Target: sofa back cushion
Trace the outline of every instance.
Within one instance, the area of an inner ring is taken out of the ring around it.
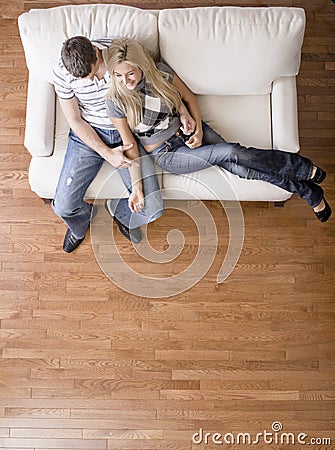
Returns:
[[[158,43],[157,15],[151,12],[125,6],[106,4],[91,4],[86,5],[73,5],[57,7],[48,9],[32,10],[21,15],[18,21],[21,39],[23,44],[28,69],[46,81],[52,82],[52,77],[53,68],[59,57],[62,43],[67,39],[76,35],[83,35],[92,40],[103,37],[132,37],[136,39],[157,57],[159,52]]]
[[[202,8],[192,8],[163,10],[159,15],[159,31],[161,56],[177,73],[195,94],[220,95],[250,95],[271,93],[271,81],[284,76],[292,76],[297,74],[300,66],[300,57],[305,25],[305,14],[302,8],[270,8],[226,7],[206,7]]]

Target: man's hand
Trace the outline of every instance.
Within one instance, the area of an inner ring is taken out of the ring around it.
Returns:
[[[124,155],[124,152],[130,150],[133,146],[133,144],[127,144],[129,145],[120,146],[113,148],[109,149],[109,150],[105,158],[110,164],[116,168],[122,169],[125,168],[129,167],[133,165],[138,167],[138,163],[130,159]]]
[[[67,121],[73,131],[86,145],[94,150],[103,158],[116,168],[126,168],[132,166],[138,166],[138,163],[134,162],[123,154],[128,150],[132,149],[133,144],[121,146],[114,148],[110,148],[104,143],[90,124],[82,119],[76,97],[74,97],[69,100],[60,99],[61,106]]]

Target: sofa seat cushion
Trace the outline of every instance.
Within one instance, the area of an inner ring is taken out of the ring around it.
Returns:
[[[259,95],[257,96],[198,96],[204,120],[228,141],[239,142],[244,145],[251,145],[266,149],[271,147],[271,104],[269,95]],[[237,199],[249,201],[266,199],[275,201],[286,200],[291,194],[270,184],[258,181],[244,180],[222,169],[215,167],[187,175],[174,175],[164,172],[157,166],[160,184],[164,188],[163,193],[164,198],[190,199],[195,198],[232,200]],[[56,110],[55,146],[51,157],[32,157],[29,173],[29,180],[33,191],[43,198],[53,198],[66,149],[69,127],[60,108],[59,101],[56,101]],[[120,198],[126,196],[125,190],[120,176],[112,166],[105,162],[97,176],[87,190],[86,198]]]
[[[200,199],[205,200],[246,201],[273,201],[275,202],[284,201],[291,197],[291,193],[271,184],[262,181],[241,179],[239,177],[217,167],[211,168],[185,175],[176,175],[164,173],[163,182],[163,197],[167,199],[196,200]]]
[[[197,95],[197,100],[200,106],[202,116],[203,120],[222,136],[227,142],[238,142],[243,145],[267,149],[272,148],[272,138],[271,99],[270,95],[230,96]]]
[[[54,148],[51,156],[45,157],[34,156],[31,161],[29,169],[29,182],[32,190],[38,195],[43,198],[52,199],[54,195],[65,154],[68,140],[69,126],[66,121],[57,98],[56,103],[56,119],[54,137]],[[104,162],[98,174],[89,187],[86,193],[86,199],[120,198],[128,196],[121,178],[116,169],[107,162]],[[162,170],[157,166],[158,181],[162,184]]]
[[[246,146],[253,146],[266,149],[272,148],[271,119],[271,100],[270,95],[240,96],[211,96],[199,95],[197,98],[201,108],[203,119],[228,142],[238,142]],[[185,175],[176,175],[164,173],[163,180],[164,198],[192,199],[197,198],[211,200],[226,200],[259,201],[265,198],[269,201],[283,201],[288,199],[292,194],[271,184],[260,181],[242,179],[221,168],[215,167]]]

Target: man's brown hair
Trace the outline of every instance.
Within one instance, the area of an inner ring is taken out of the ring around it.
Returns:
[[[76,36],[65,41],[62,47],[61,54],[61,58],[66,68],[72,75],[76,77],[81,78],[87,77],[92,70],[92,65],[96,64],[97,58],[96,53],[94,47],[89,39],[83,36]]]

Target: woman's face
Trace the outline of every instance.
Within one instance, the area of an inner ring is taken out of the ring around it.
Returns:
[[[116,65],[113,72],[115,77],[117,81],[124,84],[129,89],[135,89],[142,77],[142,72],[139,68],[132,65],[126,62],[121,63]]]

